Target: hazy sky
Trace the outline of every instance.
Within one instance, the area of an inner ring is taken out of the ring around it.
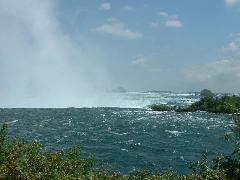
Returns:
[[[0,100],[6,105],[21,101],[27,104],[27,100],[37,96],[40,102],[49,99],[61,102],[61,97],[67,98],[70,104],[80,95],[86,97],[98,92],[107,91],[116,87],[121,86],[131,91],[159,90],[190,91],[200,90],[204,88],[209,88],[215,91],[240,91],[240,0],[120,0],[109,1],[83,0],[0,0]]]

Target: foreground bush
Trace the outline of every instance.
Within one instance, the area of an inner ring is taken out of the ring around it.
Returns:
[[[4,124],[0,132],[0,174],[7,179],[60,179],[81,178],[90,177],[94,172],[94,166],[95,166],[93,158],[83,159],[81,156],[80,147],[75,147],[65,152],[61,150],[62,151],[55,152],[47,151],[39,142],[35,141],[28,143],[22,139],[15,139],[9,142],[7,138],[7,126],[8,125]]]

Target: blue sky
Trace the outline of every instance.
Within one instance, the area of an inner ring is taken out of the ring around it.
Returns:
[[[14,104],[17,98],[19,102],[29,102],[33,97],[44,103],[46,99],[50,99],[57,104],[63,94],[70,104],[75,101],[76,96],[87,97],[98,92],[109,91],[119,86],[131,91],[163,90],[180,91],[199,91],[205,87],[217,92],[239,92],[240,88],[240,48],[240,0],[124,0],[119,1],[75,0],[21,0],[0,0],[0,82],[1,86],[0,99],[7,104]]]
[[[239,43],[237,39],[237,35],[240,30],[240,3],[236,0],[200,0],[202,1],[183,0],[179,1],[175,0],[168,1],[164,0],[157,0],[149,1],[145,0],[135,1],[86,1],[72,0],[70,4],[69,1],[60,1],[58,5],[58,17],[64,31],[74,37],[79,37],[79,42],[82,36],[84,41],[88,41],[97,46],[106,57],[104,61],[115,76],[117,84],[124,86],[131,89],[168,89],[172,90],[196,89],[206,86],[217,90],[221,90],[219,84],[214,87],[210,86],[209,82],[190,83],[186,83],[182,88],[179,84],[173,80],[180,81],[174,75],[178,76],[177,71],[182,71],[201,66],[206,65],[224,60],[238,60],[239,56]],[[158,82],[157,76],[163,76],[165,74],[172,77],[166,78],[165,80],[160,77]],[[234,87],[235,90],[240,87]],[[163,81],[170,81],[173,83],[167,82]]]

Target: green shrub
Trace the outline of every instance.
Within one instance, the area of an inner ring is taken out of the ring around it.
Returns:
[[[154,111],[172,111],[176,110],[176,107],[175,106],[171,106],[162,104],[155,104],[151,105],[148,107]]]
[[[160,104],[158,105],[154,104],[149,106],[153,111],[167,111],[186,112],[205,111],[215,113],[226,113],[230,114],[234,113],[239,112],[240,108],[240,97],[238,96],[224,96],[220,97],[212,96],[207,96],[200,99],[200,100],[194,103],[188,107],[180,107],[165,105]]]
[[[3,124],[0,131],[0,164],[6,164],[7,162],[6,155],[6,151],[7,153],[9,146],[8,148],[7,134],[7,130],[8,126],[7,123],[3,123]]]
[[[238,96],[227,96],[217,97],[210,96],[202,98],[200,100],[192,104],[188,109],[192,111],[197,111],[197,110],[210,112],[217,113],[226,113],[230,114],[238,112],[240,109],[240,97]]]
[[[61,150],[56,152],[47,151],[39,142],[35,141],[29,143],[22,139],[15,139],[10,142],[7,139],[7,127],[5,123],[0,132],[0,174],[9,179],[59,179],[80,178],[84,178],[89,176],[96,171],[94,160],[94,158],[92,157],[85,159],[81,157],[81,152],[79,147],[74,147],[65,152],[66,151]]]

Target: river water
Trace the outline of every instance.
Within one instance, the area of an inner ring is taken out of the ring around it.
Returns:
[[[136,92],[130,93],[116,93],[112,95],[113,101],[104,107],[54,108],[4,108],[0,109],[0,122],[7,121],[9,124],[9,133],[10,137],[18,136],[27,138],[28,140],[36,139],[40,141],[47,147],[54,150],[63,149],[76,145],[81,145],[83,156],[87,156],[94,153],[98,166],[108,163],[110,169],[126,173],[133,170],[147,168],[154,171],[165,170],[171,167],[181,173],[184,173],[188,171],[186,164],[193,160],[199,160],[204,153],[210,158],[214,156],[217,152],[222,153],[227,153],[231,152],[232,148],[230,144],[224,141],[224,133],[230,130],[233,125],[229,115],[202,112],[188,113],[164,112],[153,112],[146,106],[155,103],[169,104],[186,106],[198,100],[199,97],[192,93],[151,92],[140,93]]]

